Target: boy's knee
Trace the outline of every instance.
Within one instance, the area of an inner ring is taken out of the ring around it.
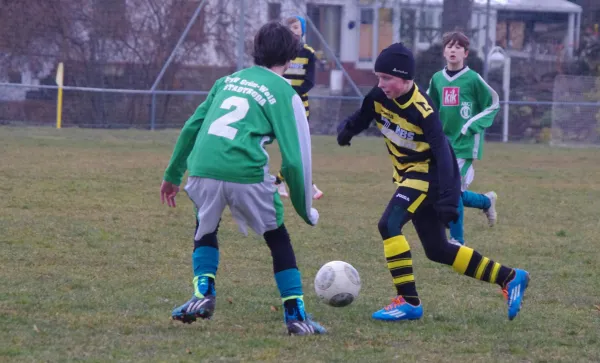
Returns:
[[[268,231],[263,234],[266,243],[271,250],[281,245],[286,245],[291,244],[290,236],[283,222],[279,227],[273,230]]]
[[[194,250],[200,247],[210,247],[217,248],[218,250],[218,246],[217,231],[210,233],[203,236],[198,240],[194,240]]]
[[[397,236],[402,234],[402,228],[403,224],[398,223],[394,223],[394,221],[384,215],[378,222],[378,229],[381,236],[384,240],[392,237]]]
[[[395,206],[390,210],[385,212],[380,219],[378,223],[378,229],[381,236],[384,240],[395,236],[401,235],[403,226],[410,220],[410,214],[406,212],[406,210],[400,206]]]
[[[427,258],[434,262],[443,264],[450,265],[454,262],[454,259],[458,251],[459,247],[450,243],[446,240],[447,241],[442,241],[438,244],[426,246],[424,243],[424,250]]]
[[[441,248],[429,248],[424,250],[427,258],[432,261],[437,263],[441,263],[442,259],[443,252]]]
[[[379,232],[383,239],[384,239],[388,238],[389,234],[388,222],[384,214],[384,216],[381,217],[378,223],[378,228]]]
[[[274,273],[297,267],[295,255],[288,232],[284,224],[283,224],[275,230],[267,231],[263,235],[267,245],[270,249],[273,260]]]

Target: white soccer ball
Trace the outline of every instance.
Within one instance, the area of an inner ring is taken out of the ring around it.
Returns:
[[[331,261],[322,266],[317,273],[314,283],[317,296],[328,305],[336,307],[341,307],[349,305],[358,297],[361,286],[360,276],[355,268],[351,265],[343,261]]]

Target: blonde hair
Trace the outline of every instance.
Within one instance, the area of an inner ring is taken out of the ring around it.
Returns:
[[[288,17],[284,20],[284,24],[289,27],[290,26],[295,23],[300,23],[300,21],[297,17],[293,16],[289,17]]]

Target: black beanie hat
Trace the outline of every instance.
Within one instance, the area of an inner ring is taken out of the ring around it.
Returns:
[[[415,73],[415,63],[412,51],[404,46],[402,43],[394,43],[382,51],[377,58],[375,64],[374,71],[383,73],[407,80],[413,80]]]

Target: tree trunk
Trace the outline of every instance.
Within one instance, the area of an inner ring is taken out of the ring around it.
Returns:
[[[464,32],[469,36],[470,30],[470,22],[472,11],[472,0],[444,0],[443,5],[442,27],[442,31],[445,32],[458,30]]]

